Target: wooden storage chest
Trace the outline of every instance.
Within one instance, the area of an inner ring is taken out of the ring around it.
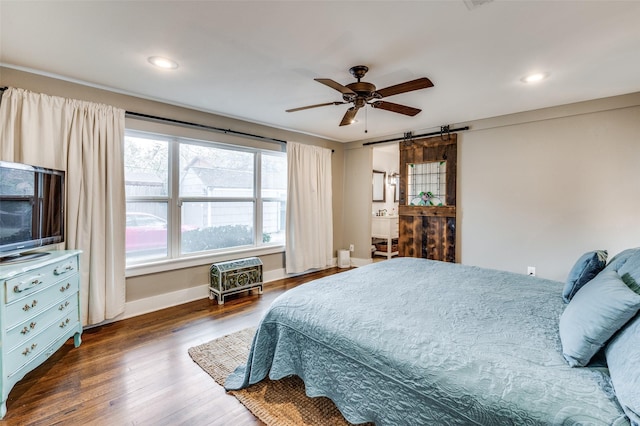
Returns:
[[[257,256],[235,260],[213,263],[210,268],[210,275],[209,298],[212,299],[216,296],[219,304],[224,304],[224,299],[226,295],[233,294],[257,288],[259,294],[262,294],[263,288],[262,262]]]

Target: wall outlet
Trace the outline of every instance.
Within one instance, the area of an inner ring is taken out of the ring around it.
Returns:
[[[349,251],[352,252],[354,251],[354,244],[350,244],[349,247]]]
[[[527,269],[527,275],[531,276],[535,276],[536,274],[536,270],[535,266],[528,266]]]

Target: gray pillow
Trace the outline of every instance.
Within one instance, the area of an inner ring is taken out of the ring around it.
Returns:
[[[577,261],[572,268],[568,276],[562,295],[565,303],[569,303],[572,298],[574,297],[578,290],[595,277],[605,267],[608,254],[606,250],[595,250],[583,254]]]
[[[560,318],[559,331],[564,357],[570,366],[585,366],[599,349],[626,323],[640,310],[640,296],[629,287],[614,270],[605,270],[582,287],[567,306]]]
[[[640,425],[640,313],[622,329],[611,341],[606,347],[605,352],[610,375],[618,401],[629,418],[634,425]]]

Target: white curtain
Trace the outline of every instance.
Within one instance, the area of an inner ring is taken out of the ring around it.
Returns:
[[[288,173],[288,191],[286,215],[286,273],[299,273],[312,269],[322,268],[331,265],[333,256],[332,186],[331,169],[331,150],[319,147],[292,142],[287,142]]]
[[[22,89],[10,88],[5,91],[0,104],[0,159],[62,170],[66,170],[66,249],[82,249],[80,274],[81,280],[81,309],[83,325],[94,324],[113,318],[124,312],[125,298],[125,207],[123,155],[122,151],[124,136],[124,110],[104,105],[34,93]]]

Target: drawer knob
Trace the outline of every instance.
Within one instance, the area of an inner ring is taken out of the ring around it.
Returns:
[[[61,328],[64,328],[65,327],[69,324],[70,320],[68,317],[65,321],[61,322],[62,323],[58,326]]]
[[[35,308],[38,302],[34,299],[31,305],[27,304],[22,308],[25,312],[31,309],[31,308]]]
[[[58,309],[61,311],[65,309],[65,308],[69,306],[69,301],[64,302],[66,303],[60,305]]]
[[[35,328],[37,324],[38,323],[32,322],[31,322],[28,328],[26,325],[21,332],[21,334],[25,335]]]
[[[33,343],[29,349],[29,347],[25,348],[25,350],[21,353],[25,356],[26,356],[30,353],[37,347],[37,343]]]
[[[60,289],[60,292],[63,292],[69,289],[70,289],[71,286],[70,283],[67,283],[66,286],[62,286]]]

